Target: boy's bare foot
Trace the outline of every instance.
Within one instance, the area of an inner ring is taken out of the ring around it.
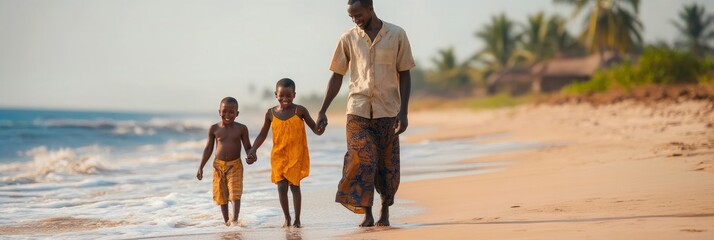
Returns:
[[[381,214],[380,218],[376,224],[374,225],[379,226],[390,226],[389,219],[389,213],[388,206],[383,205],[381,210]]]
[[[293,224],[293,227],[297,228],[301,228],[301,224],[299,219],[296,219]]]

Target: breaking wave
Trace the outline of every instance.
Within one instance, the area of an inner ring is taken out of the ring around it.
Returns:
[[[32,161],[25,163],[20,163],[0,164],[0,171],[4,175],[10,173],[17,173],[13,176],[3,176],[3,182],[41,182],[57,180],[61,180],[61,175],[77,175],[96,174],[108,169],[104,156],[108,154],[109,150],[94,145],[90,146],[77,148],[62,148],[55,150],[50,150],[45,146],[36,147],[23,153],[23,156],[32,157]]]

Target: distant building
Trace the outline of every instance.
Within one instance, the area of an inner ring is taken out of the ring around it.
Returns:
[[[506,92],[512,95],[521,95],[533,91],[536,77],[532,72],[530,68],[524,67],[518,67],[514,68],[508,68],[491,74],[486,80],[488,88],[488,93],[491,94],[498,92]]]
[[[507,92],[513,95],[520,95],[529,92],[553,92],[558,91],[565,86],[574,82],[584,81],[590,79],[596,71],[609,66],[620,61],[620,57],[611,52],[602,53],[602,59],[600,54],[594,54],[584,57],[556,58],[552,59],[526,67],[509,68],[492,74],[487,78],[488,88],[488,93],[503,92]]]

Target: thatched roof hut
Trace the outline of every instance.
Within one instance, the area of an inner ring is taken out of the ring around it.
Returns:
[[[590,79],[595,72],[620,60],[614,53],[607,52],[602,54],[594,54],[583,57],[557,58],[552,59],[526,67],[508,68],[492,74],[487,79],[489,93],[504,91],[517,95],[531,91],[536,92],[551,92],[558,91],[563,87],[575,81],[584,81]]]
[[[488,93],[491,94],[497,92],[507,92],[513,95],[520,95],[528,92],[532,90],[532,86],[535,77],[530,68],[522,67],[520,68],[510,68],[499,71],[492,74],[486,79],[488,86]]]

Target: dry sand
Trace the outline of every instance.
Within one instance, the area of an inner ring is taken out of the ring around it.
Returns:
[[[392,219],[393,225],[415,227],[390,228],[346,236],[350,238],[403,239],[714,239],[714,115],[712,103],[707,101],[679,103],[662,103],[645,105],[627,102],[595,107],[585,104],[529,106],[476,112],[467,110],[423,111],[410,114],[410,127],[431,127],[433,131],[412,135],[404,141],[438,140],[471,137],[502,132],[503,137],[490,141],[538,141],[549,146],[538,150],[505,153],[468,160],[476,162],[511,161],[516,163],[494,173],[403,183],[397,197],[412,200],[428,209],[424,214],[404,219]]]

